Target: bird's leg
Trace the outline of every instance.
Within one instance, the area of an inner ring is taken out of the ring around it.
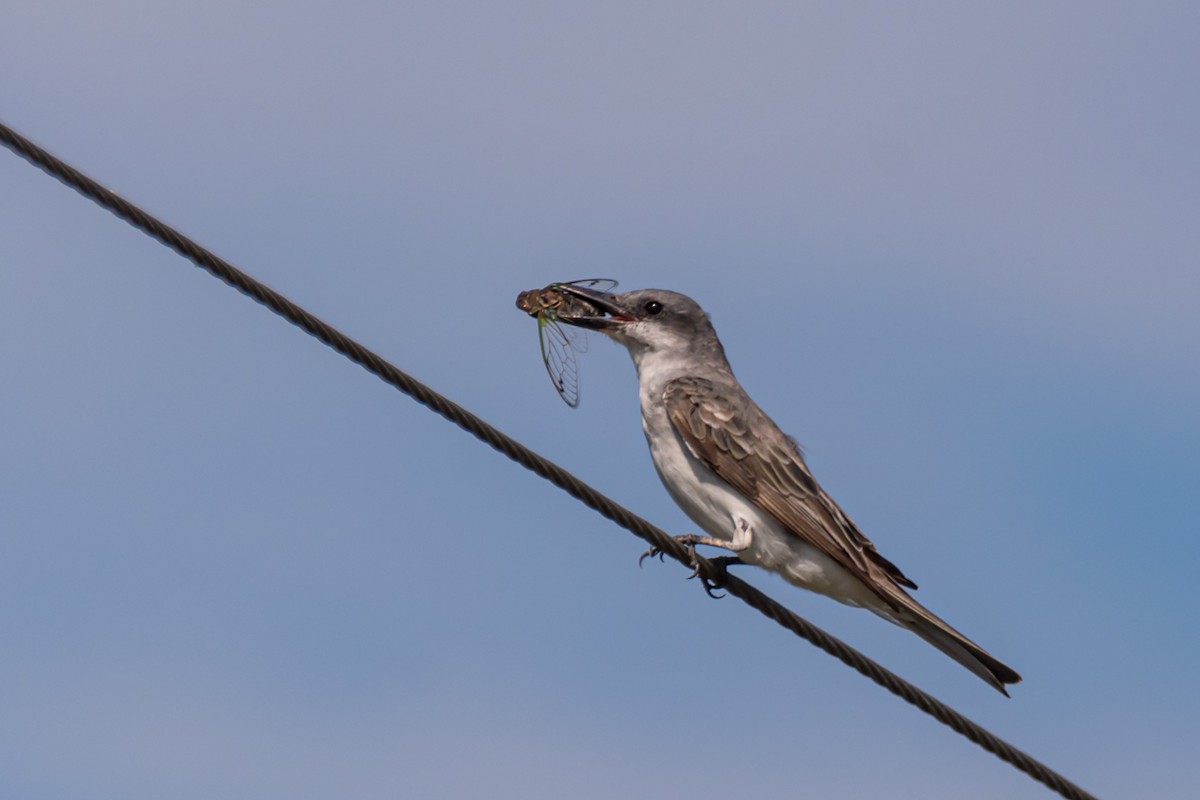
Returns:
[[[695,548],[699,543],[731,551],[730,541],[692,534],[685,534],[673,537],[678,542],[689,549],[692,556],[693,566],[695,561]],[[639,556],[639,567],[646,558],[658,556],[660,561],[664,560],[665,552],[657,546],[652,546]]]

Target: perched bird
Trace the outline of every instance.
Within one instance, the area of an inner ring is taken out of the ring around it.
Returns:
[[[777,573],[790,583],[874,613],[913,632],[1007,695],[1004,686],[1021,681],[1021,676],[918,603],[905,590],[917,587],[891,562],[878,553],[874,545],[814,479],[795,441],[781,431],[748,395],[734,376],[709,317],[695,301],[679,293],[650,289],[613,295],[573,284],[559,284],[558,290],[588,301],[602,314],[560,317],[560,322],[600,331],[629,349],[638,373],[643,428],[657,473],[673,499],[706,534],[676,537],[691,548],[700,543],[732,551],[738,557],[722,559],[724,563],[749,563]]]

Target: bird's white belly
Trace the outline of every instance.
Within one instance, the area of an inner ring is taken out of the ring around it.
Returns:
[[[787,529],[774,518],[720,478],[688,450],[663,411],[656,414],[643,414],[643,425],[655,467],[667,491],[686,514],[710,536],[731,543],[742,560],[777,573],[793,584],[828,596],[849,605],[873,608],[880,605],[880,599],[840,564]],[[745,537],[748,532],[749,540],[744,549],[735,549]]]

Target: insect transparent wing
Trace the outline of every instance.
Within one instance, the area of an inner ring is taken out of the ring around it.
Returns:
[[[548,313],[542,313],[538,318],[539,339],[544,363],[548,374],[556,390],[567,405],[573,408],[577,407],[579,402],[579,387],[578,366],[575,354],[575,343],[583,340],[583,336],[575,336],[572,330],[563,326]]]
[[[551,286],[575,286],[600,292],[611,292],[618,284],[617,280],[607,279],[592,278],[558,283]]]

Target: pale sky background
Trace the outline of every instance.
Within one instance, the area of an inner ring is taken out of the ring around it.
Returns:
[[[1026,676],[1008,701],[914,636],[750,569],[743,577],[1104,798],[1193,797],[1200,774],[1197,601],[1200,296],[1200,5],[1182,2],[846,3],[98,3],[15,0],[0,25],[0,117],[668,531],[693,530],[656,481],[639,427],[634,372],[624,351],[598,338],[582,361],[583,405],[571,412],[543,375],[533,323],[512,306],[518,290],[598,275],[691,294],[711,313],[739,377],[769,414],[805,445],[813,471],[882,550],[922,586],[917,597]],[[1052,797],[1045,789],[732,599],[711,602],[678,564],[636,566],[643,544],[7,152],[0,155],[0,796],[15,798],[533,798]]]

